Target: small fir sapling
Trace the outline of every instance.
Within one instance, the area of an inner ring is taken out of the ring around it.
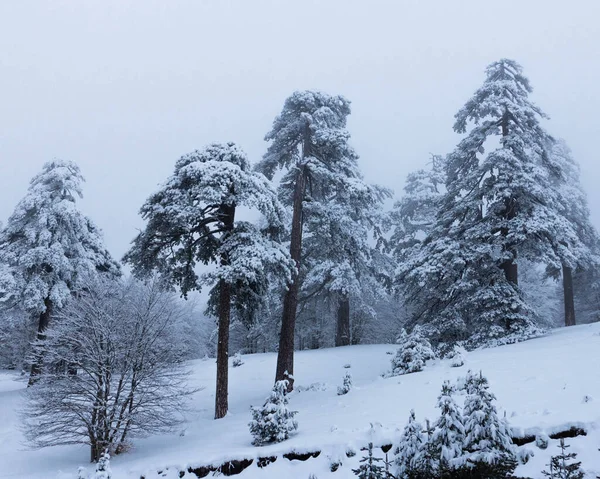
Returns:
[[[100,458],[97,463],[96,468],[94,479],[111,479],[110,456],[107,450]]]
[[[383,459],[373,456],[373,443],[369,441],[367,455],[361,459],[359,468],[353,470],[354,474],[360,479],[384,479],[386,475],[383,466],[379,464]]]
[[[408,422],[405,427],[401,436],[399,442],[394,451],[396,457],[395,461],[397,477],[410,477],[418,469],[423,451],[425,439],[423,433],[423,427],[416,419],[414,410],[411,409]]]
[[[88,479],[89,477],[87,471],[88,470],[84,467],[79,467],[78,470],[77,479]]]
[[[412,373],[422,371],[425,365],[427,360],[436,358],[435,354],[429,342],[416,327],[415,330],[402,341],[396,354],[391,361],[391,370],[388,374],[389,377]]]
[[[343,380],[343,384],[342,386],[338,386],[337,390],[337,394],[340,395],[344,395],[348,393],[352,388],[352,377],[349,371],[347,371],[344,376]]]
[[[244,363],[239,352],[237,352],[234,356],[232,360],[232,367],[239,367],[243,365]]]
[[[275,442],[280,442],[289,438],[290,434],[297,430],[298,424],[294,417],[298,412],[288,410],[288,401],[287,394],[288,380],[276,381],[270,396],[261,407],[252,408],[252,413],[253,419],[249,424],[250,431],[254,438],[253,444],[257,446]]]
[[[435,452],[435,458],[439,461],[441,469],[450,470],[462,465],[461,457],[463,454],[463,447],[465,440],[465,433],[464,420],[462,412],[456,403],[453,398],[453,388],[447,380],[443,384],[441,392],[438,398],[437,406],[440,411],[440,416],[435,423],[435,429],[432,438],[432,447]]]
[[[466,397],[463,411],[465,430],[465,438],[464,447],[466,463],[477,473],[491,479],[503,477],[513,472],[517,465],[516,448],[513,444],[507,420],[498,416],[494,402],[496,398],[493,393],[489,392],[489,385],[487,380],[480,372],[479,375],[470,372],[465,380]]]
[[[584,473],[580,468],[582,462],[574,462],[577,456],[577,453],[567,453],[566,451],[570,446],[565,444],[564,440],[561,437],[559,447],[561,450],[560,454],[556,456],[552,456],[549,465],[549,471],[543,470],[542,474],[547,477],[559,479],[584,479]]]

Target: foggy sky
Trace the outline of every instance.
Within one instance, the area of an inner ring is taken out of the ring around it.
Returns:
[[[81,207],[104,232],[107,247],[119,259],[142,224],[137,212],[143,201],[171,172],[179,156],[214,141],[237,141],[255,163],[268,147],[263,139],[287,96],[296,89],[317,89],[346,96],[353,102],[349,127],[366,179],[394,189],[399,196],[407,173],[426,164],[430,153],[448,154],[461,138],[452,132],[453,116],[483,82],[485,65],[505,56],[521,63],[534,88],[532,98],[552,119],[545,125],[553,135],[565,138],[581,166],[584,186],[588,193],[594,224],[600,228],[600,204],[598,140],[600,136],[600,2],[596,0],[465,1],[241,0],[152,1],[148,0],[0,0],[0,220],[5,221],[44,162],[56,157],[77,162],[87,180]]]

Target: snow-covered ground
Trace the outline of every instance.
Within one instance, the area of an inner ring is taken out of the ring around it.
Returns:
[[[222,463],[226,460],[275,456],[291,451],[322,451],[318,457],[300,461],[281,458],[263,469],[258,468],[256,460],[237,477],[241,479],[295,477],[306,479],[311,473],[322,479],[329,477],[341,479],[354,477],[350,468],[355,467],[372,433],[370,425],[374,425],[374,444],[379,445],[393,441],[406,422],[410,409],[415,408],[418,420],[437,418],[436,399],[444,379],[454,379],[466,373],[467,369],[481,370],[488,378],[500,412],[506,412],[512,426],[527,432],[555,432],[576,424],[587,430],[589,435],[566,440],[591,478],[600,468],[600,323],[556,330],[547,336],[523,343],[468,353],[464,367],[452,368],[448,361],[438,361],[429,365],[423,372],[385,379],[381,376],[389,367],[393,345],[370,345],[298,352],[296,356],[296,390],[290,397],[290,407],[298,411],[299,432],[284,443],[258,448],[252,446],[247,424],[250,419],[250,405],[261,405],[273,384],[276,354],[243,355],[244,365],[230,369],[230,414],[224,419],[213,421],[215,365],[213,360],[193,361],[191,381],[194,385],[205,388],[196,394],[186,425],[175,434],[135,440],[132,451],[111,459],[113,479],[179,477],[178,472],[188,467]],[[19,427],[18,413],[25,384],[11,372],[0,372],[0,476],[27,479],[74,479],[79,465],[94,469],[88,462],[88,448],[81,446],[65,446],[33,451],[26,449]],[[538,478],[551,453],[557,454],[557,440],[552,440],[548,449],[543,452],[532,444],[526,445],[536,454],[529,463],[517,469],[517,475]],[[348,395],[337,396],[347,364],[351,365],[354,387]],[[358,456],[348,459],[345,454],[348,449],[358,450]],[[330,472],[330,464],[337,461],[343,462],[336,472]]]

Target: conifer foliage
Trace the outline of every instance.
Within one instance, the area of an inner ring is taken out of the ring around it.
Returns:
[[[559,447],[561,451],[559,455],[552,456],[549,466],[549,471],[544,470],[542,473],[545,477],[556,479],[584,479],[584,473],[580,468],[581,462],[574,462],[577,456],[577,453],[567,453],[567,449],[571,446],[565,444],[564,440],[561,437]]]
[[[284,227],[286,214],[268,180],[261,174],[252,171],[245,154],[235,143],[213,144],[184,156],[176,163],[174,172],[159,191],[150,196],[141,209],[142,217],[148,221],[146,228],[135,238],[132,248],[124,258],[133,265],[135,274],[144,275],[157,269],[168,283],[178,286],[184,295],[207,285],[212,287],[209,305],[219,320],[217,356],[217,382],[215,400],[215,419],[224,417],[228,408],[228,350],[231,309],[232,305],[244,310],[258,307],[265,295],[270,278],[284,283],[290,280],[294,266],[284,248],[277,240],[277,234]],[[267,226],[264,231],[250,222],[236,220],[236,208],[241,206],[256,210],[264,216]],[[218,266],[214,270],[198,276],[194,268],[199,264]]]
[[[373,453],[373,443],[369,442],[367,450],[367,455],[361,459],[359,468],[353,470],[354,474],[360,479],[386,479],[386,475],[384,467],[379,464],[382,460],[382,458],[375,457]]]
[[[395,376],[422,371],[425,365],[427,360],[435,359],[436,356],[428,340],[422,334],[420,328],[415,328],[412,333],[404,337],[401,341],[400,346],[396,354],[391,361],[391,370],[387,376]]]
[[[298,424],[294,417],[298,411],[290,411],[288,408],[287,387],[288,388],[287,380],[281,380],[276,382],[270,395],[262,407],[252,407],[252,420],[249,424],[250,432],[254,438],[253,444],[259,446],[270,443],[283,441],[289,438],[290,434],[297,430]]]
[[[44,341],[44,332],[49,325],[54,310],[63,307],[84,281],[99,273],[105,273],[112,277],[120,275],[120,268],[104,246],[101,232],[90,220],[78,210],[76,202],[82,195],[82,186],[84,179],[77,164],[68,161],[54,160],[44,165],[41,172],[32,179],[26,195],[18,204],[0,234],[0,263],[8,267],[0,286],[8,302],[13,301],[30,314],[38,318],[38,341]],[[30,385],[40,373],[42,366],[42,357],[36,357],[32,363]]]

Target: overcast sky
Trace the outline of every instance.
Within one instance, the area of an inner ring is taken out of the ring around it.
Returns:
[[[460,138],[452,132],[453,116],[483,81],[485,65],[504,56],[521,62],[534,87],[533,100],[552,117],[546,126],[552,134],[565,138],[580,163],[595,225],[600,228],[600,204],[598,140],[600,136],[600,0],[463,1],[241,0],[150,1],[146,0],[0,0],[0,219],[5,220],[25,192],[30,178],[52,157],[78,162],[86,179],[82,209],[103,229],[108,249],[120,258],[142,223],[137,213],[141,203],[169,175],[178,156],[215,141],[237,141],[256,162],[267,147],[263,139],[288,94],[297,89],[317,89],[346,96],[353,102],[349,128],[366,178],[400,192],[407,173],[426,164],[429,153],[449,153]]]

